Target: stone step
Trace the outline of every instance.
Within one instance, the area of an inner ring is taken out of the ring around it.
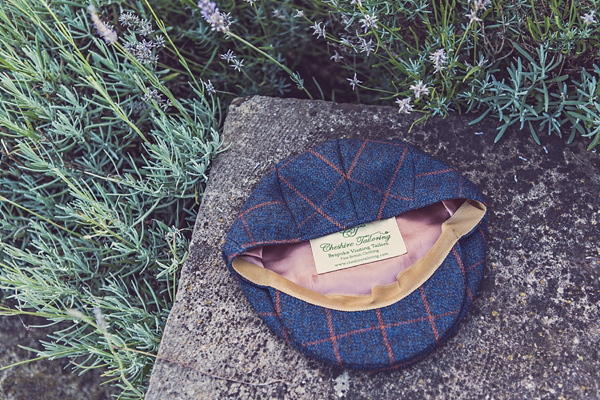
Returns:
[[[499,143],[493,144],[497,123],[491,119],[469,127],[472,116],[453,115],[447,119],[435,118],[408,131],[418,115],[399,114],[397,108],[262,97],[238,98],[231,104],[223,132],[228,148],[214,163],[196,222],[188,259],[181,273],[176,303],[171,311],[146,399],[247,398],[299,399],[310,398],[485,398],[488,394],[494,398],[597,398],[600,394],[599,380],[600,301],[600,228],[600,171],[598,154],[586,150],[582,139],[567,146],[562,139],[540,135],[544,147],[536,145],[526,132],[508,131]],[[341,369],[309,359],[274,335],[255,313],[221,260],[221,248],[225,235],[256,182],[279,161],[331,139],[350,137],[386,139],[403,139],[459,170],[487,195],[489,208],[487,272],[479,294],[457,333],[429,357],[408,369],[388,372],[367,372]]]

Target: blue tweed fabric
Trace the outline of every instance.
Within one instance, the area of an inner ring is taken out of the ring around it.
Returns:
[[[224,259],[231,273],[235,276],[248,300],[271,329],[303,353],[322,361],[352,368],[377,369],[405,367],[424,358],[454,333],[476,295],[483,277],[486,239],[485,218],[470,232],[461,238],[431,278],[402,300],[389,306],[371,310],[347,312],[320,307],[295,298],[271,287],[257,285],[243,278],[232,267],[232,260],[246,250],[259,246],[302,242],[375,220],[385,219],[447,199],[465,198],[486,202],[479,190],[455,170],[412,146],[398,141],[341,139],[331,141],[280,163],[259,182],[249,197],[227,235],[223,250]]]

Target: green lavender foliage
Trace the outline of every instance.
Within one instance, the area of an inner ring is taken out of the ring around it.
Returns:
[[[400,112],[418,112],[421,121],[436,115],[446,116],[450,111],[475,112],[500,121],[495,141],[500,140],[509,125],[528,132],[539,144],[541,134],[566,134],[569,142],[578,136],[588,140],[590,150],[600,142],[598,114],[597,60],[600,56],[600,0],[551,0],[536,2],[529,0],[407,0],[392,2],[368,0],[280,1],[276,2],[222,0],[217,5],[222,13],[231,12],[229,33],[212,35],[210,45],[202,49],[214,49],[203,71],[224,72],[211,78],[222,95],[260,93],[387,105],[398,104]],[[193,0],[182,0],[187,7],[194,9]],[[243,68],[236,68],[236,61],[244,61]],[[236,57],[223,59],[228,52]],[[199,20],[208,29],[209,23]]]
[[[590,150],[600,141],[598,67],[595,63],[600,56],[600,25],[596,20],[600,4],[598,0],[584,1],[477,0],[413,1],[383,2],[375,0],[352,1],[331,0],[323,2],[329,13],[309,12],[311,22],[325,28],[323,38],[314,24],[315,34],[341,57],[339,63],[347,80],[356,85],[355,98],[363,102],[385,104],[395,98],[402,112],[418,111],[424,119],[454,110],[464,112],[476,111],[500,121],[495,140],[499,140],[510,125],[528,131],[539,145],[539,133],[563,135],[567,131],[569,143],[577,136],[588,138]]]
[[[209,164],[220,148],[220,106],[217,97],[208,95],[202,82],[188,81],[187,97],[176,99],[168,87],[171,70],[143,64],[121,47],[105,43],[92,32],[85,4],[78,7],[61,2],[50,5],[42,0],[10,0],[0,5],[0,167],[0,287],[13,307],[2,306],[3,314],[35,313],[57,327],[37,355],[42,358],[70,358],[76,371],[103,367],[108,380],[113,382],[123,398],[142,398],[176,289],[178,270],[186,258],[190,234]],[[101,319],[107,324],[105,330],[97,328]]]
[[[600,75],[600,68],[595,64],[592,71],[581,68],[579,80],[571,79],[574,90],[570,91],[566,82],[570,77],[566,74],[558,76],[550,72],[561,65],[562,57],[548,59],[547,51],[542,45],[537,51],[537,60],[531,57],[515,43],[515,47],[521,52],[525,59],[525,64],[519,56],[516,64],[512,63],[507,70],[510,78],[509,82],[499,81],[488,71],[483,81],[475,81],[469,93],[463,96],[471,107],[487,108],[474,122],[478,122],[491,113],[497,115],[502,124],[495,139],[496,143],[511,125],[516,124],[521,130],[527,127],[535,141],[540,144],[537,132],[563,136],[563,132],[569,133],[568,142],[573,141],[577,134],[593,138],[589,148],[594,147],[600,138],[600,123],[598,95],[598,79]],[[554,85],[559,93],[553,93],[548,89]]]

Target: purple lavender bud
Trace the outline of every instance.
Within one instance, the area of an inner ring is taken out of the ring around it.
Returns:
[[[198,0],[198,6],[204,19],[211,25],[212,29],[226,34],[229,30],[229,26],[231,22],[229,14],[220,13],[215,3],[207,0]]]

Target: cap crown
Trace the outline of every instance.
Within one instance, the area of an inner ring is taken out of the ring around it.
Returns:
[[[225,250],[228,255],[237,254],[256,246],[304,241],[349,228],[364,223],[387,218],[443,200],[457,198],[467,198],[484,202],[483,197],[477,188],[455,170],[425,153],[404,142],[351,139],[336,139],[277,164],[257,185],[247,200],[227,236]]]

